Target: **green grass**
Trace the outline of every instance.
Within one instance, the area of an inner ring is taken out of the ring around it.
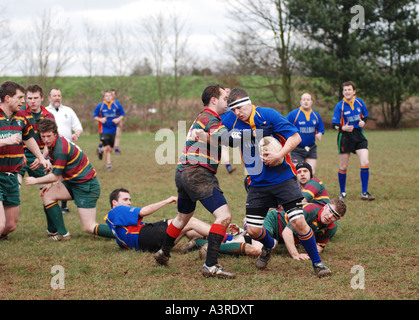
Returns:
[[[339,223],[339,230],[321,255],[334,274],[330,278],[316,279],[309,262],[292,260],[284,247],[279,247],[265,271],[256,271],[254,258],[245,257],[220,256],[219,260],[227,269],[238,274],[237,280],[204,279],[200,272],[202,263],[196,251],[182,256],[175,247],[168,267],[157,266],[151,253],[119,250],[114,240],[96,238],[82,232],[74,203],[69,201],[71,213],[65,216],[66,227],[72,234],[72,240],[64,243],[50,243],[45,241],[46,222],[36,187],[22,186],[20,216],[17,230],[9,236],[9,240],[0,243],[0,299],[31,299],[99,300],[103,299],[186,300],[194,299],[249,300],[307,299],[332,300],[352,299],[357,300],[417,300],[419,291],[418,278],[418,211],[416,185],[419,169],[419,144],[417,139],[419,129],[400,131],[366,131],[370,146],[370,190],[378,199],[368,203],[360,201],[359,162],[355,155],[351,157],[348,173],[348,213]],[[98,139],[96,135],[82,136],[79,144],[97,170],[102,189],[97,208],[97,221],[101,222],[109,209],[108,195],[115,188],[124,186],[130,190],[134,206],[144,206],[176,194],[174,179],[175,165],[156,165],[154,152],[162,142],[154,141],[154,134],[123,134],[121,141],[122,155],[112,155],[114,171],[110,173],[106,171],[104,162],[98,160],[95,154]],[[339,193],[337,178],[338,158],[336,148],[336,132],[327,131],[322,141],[318,144],[319,160],[317,176],[323,180],[331,197],[337,197]],[[235,164],[237,171],[229,176],[222,165],[217,176],[233,213],[233,222],[240,223],[244,216],[245,192],[243,186],[243,166]],[[51,268],[56,265],[64,266],[65,273],[65,290],[51,289]],[[361,265],[365,271],[365,289],[351,289],[351,267]],[[168,205],[145,220],[150,222],[176,216],[176,205]],[[207,222],[212,222],[212,217],[199,203],[195,216]]]

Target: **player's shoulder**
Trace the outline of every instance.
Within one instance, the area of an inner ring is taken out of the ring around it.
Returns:
[[[360,105],[365,106],[366,106],[365,102],[360,98],[359,97],[355,97],[355,102],[358,102]]]

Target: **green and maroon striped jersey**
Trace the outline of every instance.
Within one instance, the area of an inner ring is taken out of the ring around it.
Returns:
[[[219,115],[215,112],[208,108],[205,108],[197,117],[192,125],[186,138],[186,142],[178,162],[178,169],[182,170],[188,167],[199,165],[206,168],[215,173],[217,172],[221,157],[221,144],[219,138],[223,132],[228,131],[226,127],[222,123]],[[213,141],[218,141],[217,145],[212,145],[206,141],[195,141],[189,138],[192,129],[202,129],[210,135]]]
[[[322,181],[314,177],[315,178],[313,178],[307,182],[305,186],[301,188],[304,198],[308,201],[306,202],[323,205],[329,203],[330,201],[328,194],[324,185]]]
[[[54,115],[52,114],[48,111],[42,105],[41,108],[41,112],[37,114],[36,113],[32,113],[29,107],[24,105],[21,109],[24,113],[27,119],[31,124],[34,130],[34,137],[40,149],[42,150],[45,146],[38,132],[38,125],[39,121],[45,118],[48,118],[55,119]],[[25,153],[29,151],[26,146],[24,146],[25,150]]]
[[[63,180],[75,183],[82,183],[91,180],[96,176],[96,172],[93,168],[86,155],[73,143],[69,142],[66,138],[57,135],[56,139],[51,147],[49,151],[49,156],[53,166],[52,173],[56,175],[62,175]]]
[[[32,125],[25,116],[24,111],[19,111],[13,114],[9,120],[4,112],[0,107],[0,139],[5,139],[17,133],[21,133],[23,141],[34,137],[34,131]],[[0,147],[0,172],[11,172],[9,173],[19,172],[22,166],[24,151],[23,142],[19,144]]]

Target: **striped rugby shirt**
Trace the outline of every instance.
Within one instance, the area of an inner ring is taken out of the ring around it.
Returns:
[[[59,176],[62,176],[63,180],[74,183],[82,183],[91,180],[96,176],[96,172],[89,161],[86,155],[73,143],[69,142],[66,138],[57,135],[56,139],[49,150],[49,156],[53,166],[52,173]]]
[[[209,134],[213,138],[221,136],[225,132],[227,132],[227,128],[222,124],[220,116],[217,113],[210,109],[205,107],[197,117],[192,125],[186,138],[186,142],[178,162],[178,169],[181,171],[189,167],[198,165],[206,168],[215,173],[217,172],[221,157],[221,145],[219,142],[217,147],[210,147],[210,144],[205,141],[195,141],[190,138],[191,130],[196,129],[202,129]]]
[[[324,186],[322,181],[314,177],[308,181],[305,185],[304,187],[301,187],[303,195],[307,202],[317,204],[324,205],[330,202],[330,200],[327,192],[325,186]]]
[[[32,113],[29,107],[30,106],[23,106],[21,110],[24,112],[27,119],[31,124],[34,130],[34,137],[41,151],[45,146],[38,132],[38,125],[39,121],[45,118],[55,119],[54,115],[49,112],[45,107],[41,106],[41,112],[36,114],[37,113]],[[25,152],[30,152],[28,148],[25,145],[24,148]]]
[[[31,138],[35,138],[33,128],[29,120],[25,117],[25,113],[22,111],[15,112],[9,120],[4,112],[0,107],[0,139],[5,139],[17,133],[20,133],[25,141]],[[11,145],[0,147],[0,172],[7,172],[14,173],[19,172],[22,166],[24,151],[23,143]]]

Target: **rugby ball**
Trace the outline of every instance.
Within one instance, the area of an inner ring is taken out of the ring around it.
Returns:
[[[259,145],[259,153],[262,158],[263,153],[268,152],[266,151],[278,153],[282,150],[282,146],[278,140],[271,136],[267,136],[260,140]],[[284,159],[284,157],[282,157],[282,158],[273,163],[271,166],[277,166],[283,163]]]

